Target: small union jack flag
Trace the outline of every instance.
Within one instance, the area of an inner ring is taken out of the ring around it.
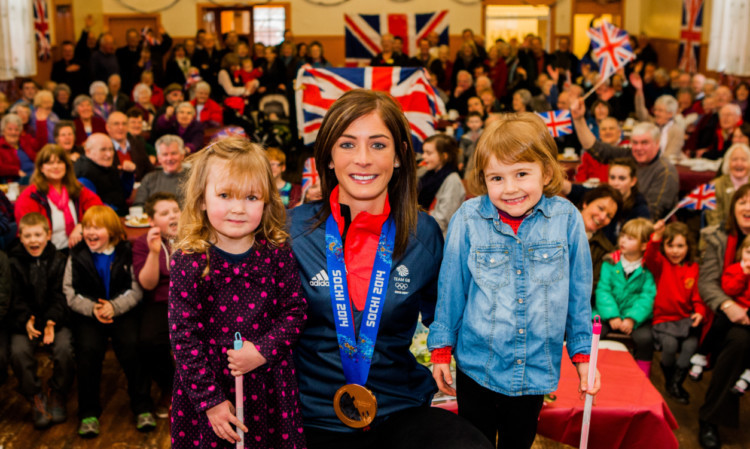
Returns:
[[[691,73],[697,72],[702,32],[703,10],[704,0],[683,0],[682,23],[680,38],[680,44],[678,54],[678,64],[679,68]]]
[[[708,209],[713,210],[716,208],[715,187],[714,183],[707,183],[699,186],[692,191],[684,198],[679,202],[676,208],[684,208],[696,210],[703,210]]]
[[[320,178],[319,173],[317,169],[315,160],[312,156],[305,161],[303,169],[302,180],[302,198],[304,198],[306,193],[308,189],[318,182],[319,182]]]
[[[45,0],[35,0],[33,4],[34,16],[34,24],[35,32],[39,48],[38,55],[41,61],[45,61],[51,57],[51,48],[48,17],[47,4]]]
[[[600,68],[600,74],[602,79],[606,79],[622,68],[629,62],[635,59],[635,55],[628,41],[628,33],[607,22],[602,22],[601,27],[593,27],[588,30],[588,34],[591,39],[593,50],[593,54]]]
[[[558,137],[571,134],[573,132],[571,116],[569,110],[555,110],[551,111],[537,113],[545,123],[552,137]]]

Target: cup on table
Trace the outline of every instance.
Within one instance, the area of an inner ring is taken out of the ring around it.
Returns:
[[[15,201],[18,197],[20,193],[20,187],[18,182],[12,182],[8,184],[8,189],[7,196],[8,200],[13,201]]]
[[[459,112],[457,110],[453,109],[452,109],[448,111],[449,120],[454,121],[458,120],[459,116]]]
[[[143,207],[141,206],[133,206],[129,208],[129,215],[131,219],[132,220],[136,220],[140,219],[143,214]]]
[[[577,155],[574,147],[567,147],[565,149],[564,147],[563,157],[566,159],[577,159]]]
[[[449,126],[446,127],[444,131],[445,135],[452,137],[454,136],[454,131],[453,127],[449,125]]]

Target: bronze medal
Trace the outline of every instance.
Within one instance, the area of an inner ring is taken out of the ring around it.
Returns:
[[[344,424],[350,427],[359,429],[369,426],[373,421],[377,412],[377,402],[376,398],[372,392],[363,386],[355,384],[347,384],[338,389],[334,397],[334,409],[337,416]]]

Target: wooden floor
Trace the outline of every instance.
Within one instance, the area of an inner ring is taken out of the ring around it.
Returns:
[[[13,376],[0,390],[0,449],[106,449],[166,449],[170,447],[168,419],[159,419],[156,431],[144,435],[135,429],[134,420],[129,408],[126,387],[126,381],[110,349],[105,360],[102,392],[104,412],[101,418],[101,437],[91,440],[83,440],[76,436],[78,421],[75,414],[77,402],[75,392],[71,396],[68,409],[69,417],[67,422],[43,431],[36,431],[31,424],[31,410],[29,404],[15,390],[17,382]],[[668,404],[680,426],[675,432],[682,449],[700,448],[697,439],[697,412],[704,396],[710,373],[699,383],[686,381],[685,386],[694,400],[687,407],[668,399]],[[721,428],[721,434],[725,449],[750,448],[750,395],[742,400],[740,429]],[[561,449],[570,447],[538,436],[533,449]],[[651,380],[663,394],[663,375],[655,362]],[[45,358],[41,370],[47,377],[51,371],[51,365]]]

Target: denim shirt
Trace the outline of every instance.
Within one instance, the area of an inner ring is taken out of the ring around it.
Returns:
[[[452,345],[459,369],[485,388],[509,396],[538,395],[556,391],[559,378],[563,341],[567,340],[568,354],[589,354],[592,334],[591,314],[592,264],[583,221],[579,212],[568,200],[558,197],[543,197],[521,224],[516,235],[508,224],[503,223],[488,195],[466,201],[453,217],[449,226],[439,278],[436,315],[428,339],[429,350]]]

